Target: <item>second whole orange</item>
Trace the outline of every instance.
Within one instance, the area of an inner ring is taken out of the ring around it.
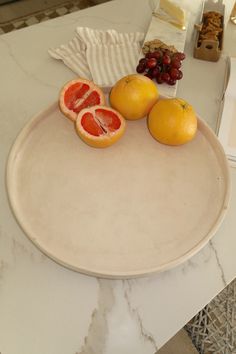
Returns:
[[[149,114],[148,119],[148,127],[150,132],[153,137],[161,143],[169,145],[181,145],[191,141],[194,137],[197,131],[197,117],[193,108],[189,103],[184,100],[180,98],[175,98],[171,99],[163,99],[158,101],[153,107]]]

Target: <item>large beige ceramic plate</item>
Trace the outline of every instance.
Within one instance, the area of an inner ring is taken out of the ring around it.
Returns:
[[[229,174],[227,161],[222,148],[213,132],[199,119],[197,138],[182,147],[171,147],[160,144],[152,138],[148,131],[145,119],[138,121],[128,122],[125,136],[112,147],[105,149],[94,149],[83,143],[76,134],[72,123],[61,115],[56,103],[27,124],[17,138],[10,153],[7,169],[7,187],[11,206],[18,222],[26,234],[40,250],[59,263],[74,270],[91,275],[114,278],[124,278],[146,275],[173,267],[188,259],[203,247],[215,233],[227,210],[229,195]]]

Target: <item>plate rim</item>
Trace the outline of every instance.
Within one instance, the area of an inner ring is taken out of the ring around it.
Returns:
[[[32,126],[42,119],[41,116],[56,109],[59,109],[57,100],[54,103],[43,109],[29,120],[18,133],[11,146],[7,159],[5,173],[5,181],[8,199],[11,210],[16,221],[27,238],[44,254],[58,264],[66,268],[86,275],[110,279],[127,279],[143,277],[160,273],[180,265],[200,251],[211,239],[219,228],[222,223],[229,208],[231,192],[230,166],[222,145],[215,133],[207,123],[197,114],[198,126],[207,131],[214,140],[221,155],[222,162],[224,163],[225,191],[221,209],[216,220],[212,225],[208,233],[203,236],[201,240],[186,252],[180,256],[172,260],[155,267],[131,271],[111,271],[99,269],[86,269],[82,267],[77,267],[64,261],[42,247],[35,236],[28,232],[24,222],[20,216],[14,198],[10,190],[11,180],[11,170],[14,165],[14,159],[17,152],[17,148],[28,134]]]

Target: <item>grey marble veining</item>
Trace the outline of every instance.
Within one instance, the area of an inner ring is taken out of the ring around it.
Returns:
[[[140,315],[137,307],[133,307],[132,301],[130,297],[130,293],[132,292],[132,285],[130,281],[129,280],[125,280],[124,282],[123,280],[124,294],[125,298],[127,302],[128,308],[131,315],[131,316],[138,325],[138,326],[140,330],[140,335],[143,339],[143,340],[148,342],[152,345],[154,350],[158,352],[158,348],[154,337],[152,333],[146,329],[142,321],[142,319],[141,315]]]
[[[87,336],[85,337],[83,347],[78,352],[78,354],[103,354],[105,351],[106,343],[106,339],[109,333],[108,323],[107,318],[108,313],[113,310],[112,309],[115,304],[115,300],[114,298],[112,282],[106,281],[107,280],[98,279],[99,288],[98,295],[98,301],[97,308],[92,312],[90,325],[89,327]]]
[[[216,259],[217,265],[218,265],[222,280],[224,287],[228,286],[227,285],[227,280],[226,282],[224,271],[218,255],[216,248],[215,249],[214,244],[212,240],[210,241],[209,242],[210,246],[212,249],[214,253]]]

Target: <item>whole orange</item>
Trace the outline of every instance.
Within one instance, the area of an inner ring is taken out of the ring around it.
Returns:
[[[174,98],[172,99],[163,99],[158,101],[153,107],[149,114],[148,119],[148,127],[150,132],[155,139],[164,144],[171,145],[179,145],[184,144],[192,140],[196,134],[197,128],[197,119],[196,115],[192,106],[184,100],[179,98]]]
[[[113,87],[110,94],[110,102],[111,106],[115,109],[125,118],[131,120],[135,120],[140,119],[144,117],[149,113],[151,109],[158,99],[159,95],[157,87],[151,79],[142,75],[138,74],[132,74],[124,77],[117,82]]]

